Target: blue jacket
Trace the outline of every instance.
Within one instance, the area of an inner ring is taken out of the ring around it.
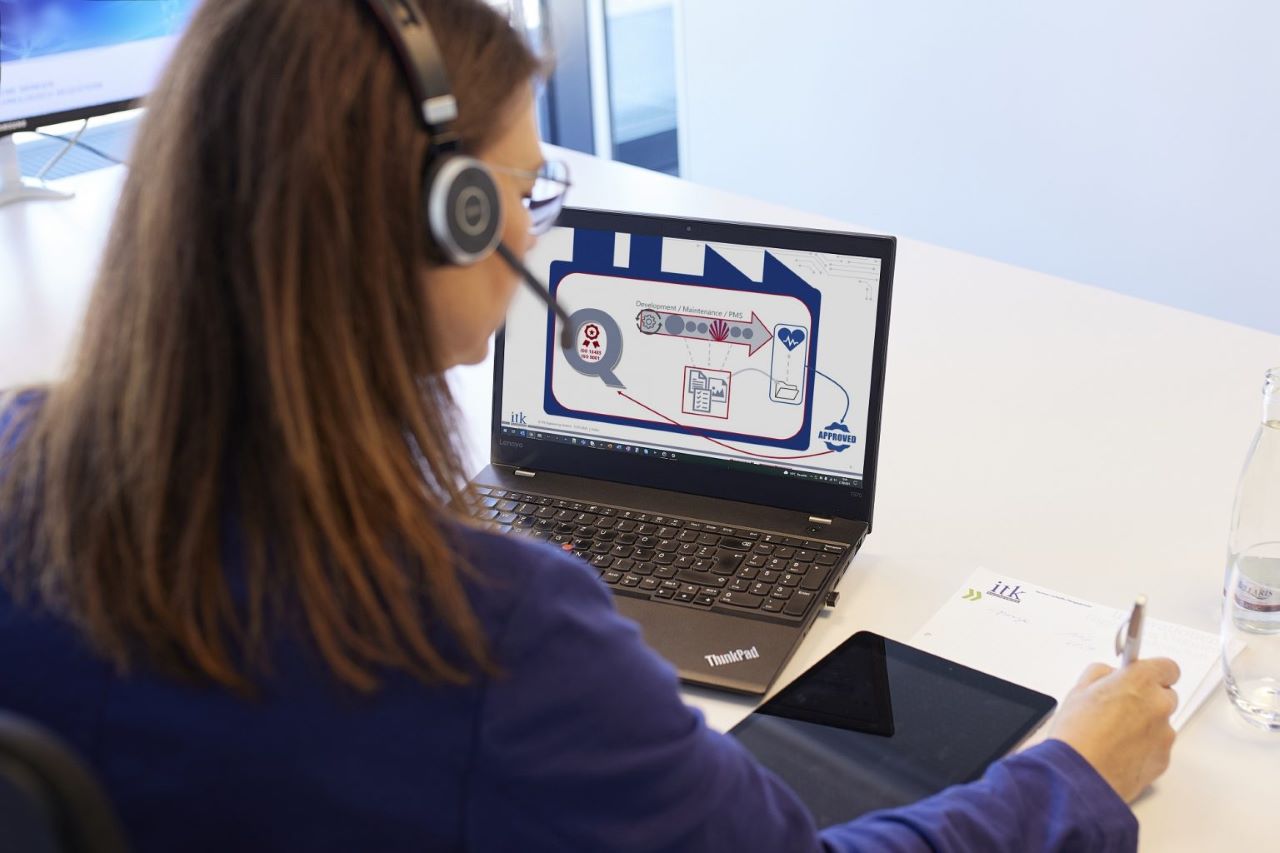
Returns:
[[[254,702],[216,688],[176,682],[142,667],[120,674],[90,650],[76,630],[54,615],[16,605],[0,586],[0,706],[39,720],[69,740],[102,779],[137,851],[395,851],[406,850],[583,851],[607,850],[786,851],[833,850],[1116,851],[1136,848],[1137,823],[1129,809],[1087,763],[1066,744],[1053,740],[996,763],[983,779],[903,809],[881,812],[820,832],[794,794],[731,739],[707,728],[698,712],[682,704],[673,669],[643,644],[636,626],[616,613],[609,592],[586,564],[548,545],[472,530],[461,535],[462,548],[485,581],[471,586],[473,603],[503,674],[461,687],[430,687],[393,673],[375,695],[358,695],[335,684],[304,637],[279,630],[272,644],[276,675]]]

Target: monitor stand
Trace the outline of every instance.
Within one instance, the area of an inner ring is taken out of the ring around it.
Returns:
[[[59,200],[72,198],[74,194],[49,188],[42,181],[24,178],[21,173],[16,143],[12,134],[0,136],[0,207],[13,203],[36,199]]]

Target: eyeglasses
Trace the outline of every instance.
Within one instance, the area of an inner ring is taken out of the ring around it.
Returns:
[[[566,192],[571,185],[568,167],[563,160],[546,161],[536,172],[491,164],[487,164],[491,170],[511,175],[526,181],[532,181],[532,187],[528,195],[522,198],[522,202],[530,217],[530,234],[541,235],[551,228],[562,209]]]

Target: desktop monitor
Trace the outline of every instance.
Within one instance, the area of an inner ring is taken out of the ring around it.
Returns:
[[[80,119],[129,108],[151,90],[198,0],[0,0],[0,136],[52,123]]]
[[[70,193],[45,186],[40,179],[28,180],[22,174],[13,133],[55,123],[86,118],[131,108],[152,89],[198,0],[0,0],[0,206],[27,200],[70,198]]]

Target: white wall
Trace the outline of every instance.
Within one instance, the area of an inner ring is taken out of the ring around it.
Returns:
[[[1266,0],[1072,0],[981,0],[971,3],[916,0],[685,0],[680,4],[683,33],[682,175],[692,179],[920,239],[1280,333],[1280,274],[1274,257],[1280,242],[1280,5]]]

